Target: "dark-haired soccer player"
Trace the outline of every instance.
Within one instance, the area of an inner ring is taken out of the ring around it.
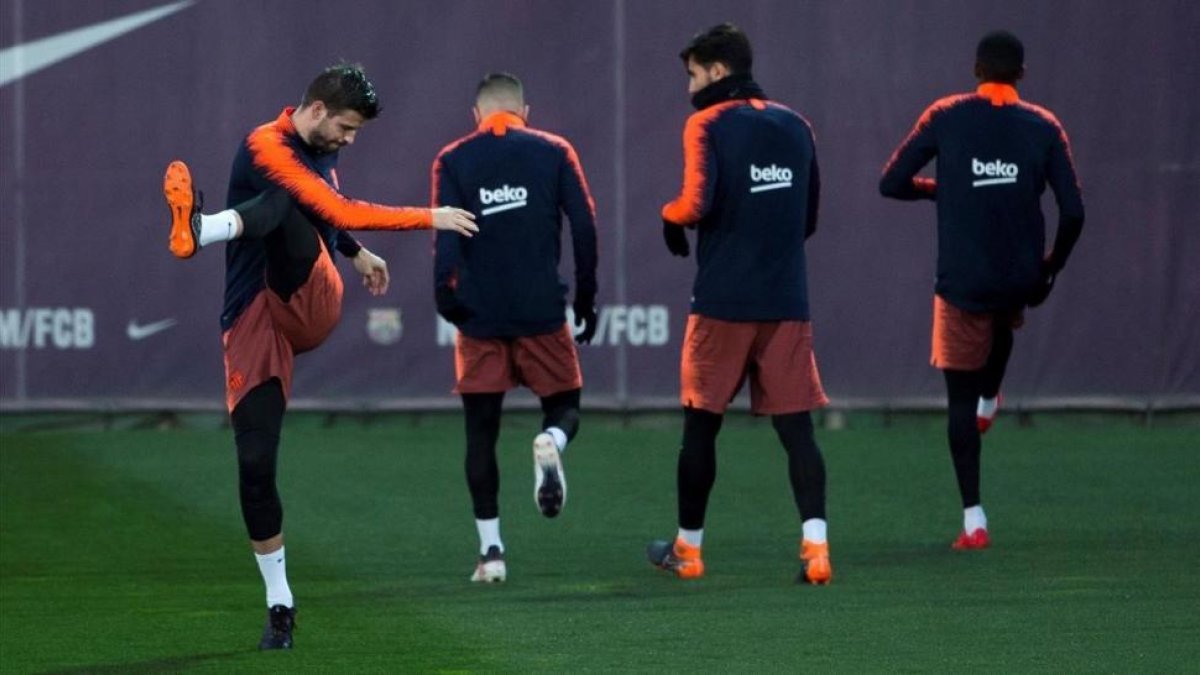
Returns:
[[[932,364],[943,371],[947,388],[949,445],[964,509],[963,530],[952,546],[958,550],[987,548],[990,540],[980,497],[981,433],[988,429],[997,412],[1001,384],[1013,344],[1013,329],[1022,325],[1025,306],[1035,307],[1045,301],[1082,230],[1084,209],[1066,132],[1050,111],[1020,100],[1015,84],[1025,74],[1023,45],[1013,34],[997,30],[984,36],[977,46],[975,74],[980,83],[975,92],[946,97],[929,106],[884,168],[879,188],[883,195],[902,200],[932,199],[938,203],[938,256],[933,319]],[[1045,256],[1045,226],[1039,200],[1048,182],[1059,207],[1059,221],[1053,249]],[[915,175],[936,155],[936,180]]]
[[[801,571],[797,581],[825,585],[832,577],[826,534],[824,461],[814,437],[810,411],[828,403],[821,385],[813,351],[806,283],[805,240],[816,230],[819,183],[813,133],[807,121],[795,112],[769,100],[751,75],[752,51],[748,37],[737,27],[724,23],[696,36],[680,54],[686,68],[693,105],[699,110],[688,119],[684,131],[684,181],[680,196],[662,208],[663,232],[669,251],[682,257],[690,253],[685,228],[696,228],[698,269],[682,352],[681,380],[684,429],[677,474],[679,531],[674,541],[654,541],[646,552],[652,563],[683,578],[699,578],[704,572],[701,551],[705,513],[716,472],[715,443],[727,405],[748,376],[751,383],[751,403],[754,414],[769,415],[786,451],[793,495],[802,520]]]
[[[295,609],[286,576],[282,529],[282,507],[275,484],[279,437],[291,381],[294,355],[315,349],[327,338],[340,317],[343,285],[332,259],[333,250],[351,259],[369,292],[382,295],[389,283],[387,266],[345,231],[361,229],[441,229],[469,236],[475,229],[471,214],[454,209],[387,207],[349,199],[340,194],[335,169],[340,148],[352,144],[360,127],[380,112],[375,88],[358,66],[341,65],[328,68],[310,83],[298,108],[286,108],[276,119],[253,130],[241,144],[232,166],[226,211],[204,216],[186,164],[176,161],[167,168],[163,189],[172,215],[169,249],[179,258],[191,257],[202,247],[227,240],[225,302],[221,318],[226,374],[226,398],[238,450],[240,507],[266,588],[268,616],[259,649],[291,649]]]
[[[455,349],[456,391],[463,399],[467,448],[465,466],[480,543],[480,555],[471,582],[500,582],[506,579],[504,549],[499,530],[497,444],[504,392],[524,384],[540,398],[544,419],[532,444],[535,476],[534,499],[543,515],[555,518],[566,501],[566,481],[560,456],[578,429],[582,379],[576,348],[565,320],[565,284],[558,275],[561,247],[561,213],[570,220],[575,266],[574,321],[583,328],[576,340],[589,343],[596,330],[595,294],[597,258],[594,205],[579,158],[570,143],[561,137],[530,128],[521,82],[513,75],[494,72],[480,81],[473,110],[478,129],[442,149],[432,167],[433,205],[460,207],[478,214],[479,234],[468,241],[441,231],[436,238],[434,286],[438,314],[459,328]]]

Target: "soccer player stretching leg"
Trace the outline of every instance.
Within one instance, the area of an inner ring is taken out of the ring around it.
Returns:
[[[948,432],[950,449],[963,507],[963,529],[952,545],[957,551],[989,547],[988,523],[980,498],[981,434],[990,428],[1000,404],[1001,384],[1013,345],[1013,330],[1023,324],[1023,308],[1038,306],[1047,298],[1083,228],[1084,210],[1067,135],[1051,111],[1020,100],[1015,84],[1024,74],[1024,46],[1014,35],[1001,31],[986,34],[977,46],[975,74],[980,83],[975,92],[945,97],[928,107],[884,168],[879,190],[885,196],[903,200],[931,199],[938,204],[938,259],[933,313],[932,364],[943,371],[948,397]],[[1053,249],[1045,255],[1045,228],[1039,200],[1048,182],[1059,207],[1059,221]],[[915,175],[936,156],[936,180]]]
[[[341,65],[326,69],[311,82],[298,108],[285,108],[276,119],[255,129],[242,141],[232,167],[226,211],[204,216],[199,193],[193,189],[189,170],[182,161],[171,162],[164,179],[164,193],[172,215],[169,248],[178,258],[189,258],[204,247],[227,240],[225,302],[221,318],[226,376],[226,399],[237,446],[241,510],[266,588],[268,615],[259,649],[291,649],[295,612],[293,597],[286,576],[281,503],[275,483],[280,432],[291,384],[294,355],[316,349],[328,336],[340,319],[343,285],[332,259],[333,250],[351,259],[369,292],[379,296],[389,284],[388,267],[344,230],[398,230],[434,228],[468,236],[476,230],[472,215],[461,210],[389,207],[348,199],[340,194],[335,169],[340,148],[352,144],[360,127],[380,112],[374,87],[357,66]]]

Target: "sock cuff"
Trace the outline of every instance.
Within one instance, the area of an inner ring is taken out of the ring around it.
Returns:
[[[565,449],[568,440],[565,431],[556,426],[552,426],[545,429],[544,432],[552,437],[558,450],[561,452]]]
[[[260,554],[256,552],[254,554],[256,558],[260,562],[266,562],[274,560],[277,561],[285,559],[285,548],[281,546],[278,550],[265,554]]]

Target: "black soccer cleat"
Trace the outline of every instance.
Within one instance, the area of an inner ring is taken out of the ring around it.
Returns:
[[[293,646],[292,634],[295,626],[295,608],[291,608],[280,605],[274,605],[268,611],[267,621],[259,645],[259,650],[279,650],[283,649],[290,650]]]

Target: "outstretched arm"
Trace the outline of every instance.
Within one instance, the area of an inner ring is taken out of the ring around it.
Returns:
[[[393,207],[347,198],[301,161],[286,141],[283,132],[272,125],[265,125],[255,130],[246,141],[254,165],[262,171],[270,181],[287,191],[297,203],[340,230],[369,230],[444,229],[467,234],[476,231],[471,214],[460,211],[450,211],[439,214],[428,208]]]

